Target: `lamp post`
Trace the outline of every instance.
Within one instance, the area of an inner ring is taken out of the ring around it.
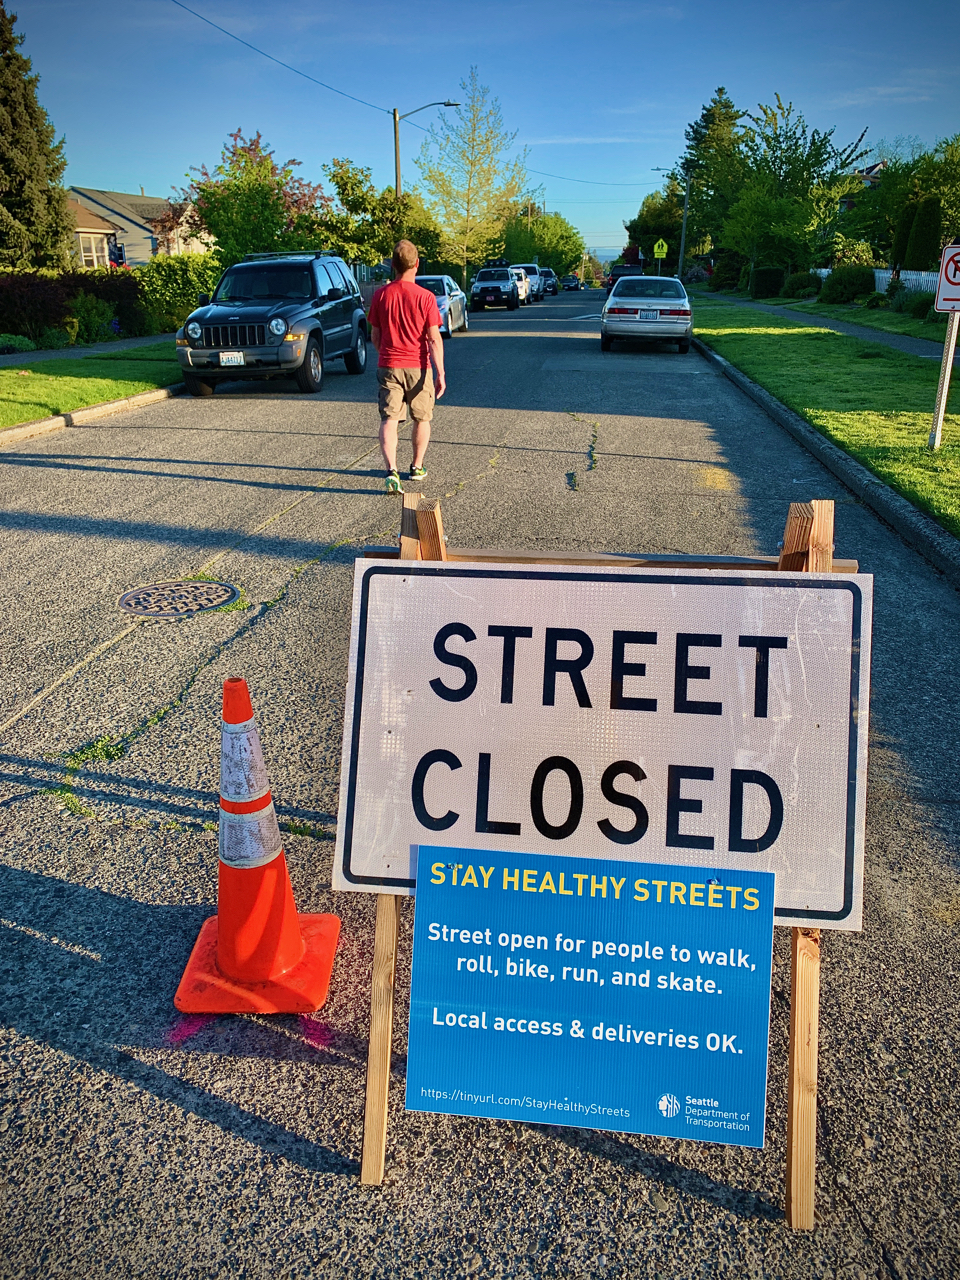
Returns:
[[[460,103],[447,100],[442,102],[432,102],[414,110],[401,115],[395,107],[393,111],[395,154],[395,193],[398,200],[401,194],[400,134],[399,129],[400,121],[423,110],[433,106],[455,107],[460,105]]]
[[[677,278],[682,278],[682,271],[685,249],[685,243],[689,201],[691,185],[691,175],[688,173],[686,181],[682,226],[681,241],[677,273]],[[652,171],[666,173],[672,172],[672,170],[659,168]]]

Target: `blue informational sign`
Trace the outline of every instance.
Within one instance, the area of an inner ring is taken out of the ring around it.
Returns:
[[[409,1110],[508,1119],[763,1147],[775,877],[770,873],[419,846],[406,1101]]]

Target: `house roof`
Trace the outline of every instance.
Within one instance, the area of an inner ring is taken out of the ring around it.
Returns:
[[[151,222],[169,212],[171,203],[167,198],[74,186],[70,189],[91,204],[136,224],[148,232],[152,232]]]
[[[77,201],[68,197],[67,203],[69,209],[75,220],[78,232],[89,233],[114,233],[121,229],[118,226],[86,208]]]

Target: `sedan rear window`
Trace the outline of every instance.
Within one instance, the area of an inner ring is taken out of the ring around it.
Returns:
[[[686,297],[681,285],[677,281],[652,277],[622,277],[614,286],[611,296],[635,298],[666,298],[677,299]]]
[[[485,269],[478,272],[477,279],[480,282],[497,281],[507,281],[512,278],[507,269]]]
[[[445,286],[442,278],[434,277],[416,277],[416,283],[423,288],[428,290],[436,296],[440,297],[445,296]]]
[[[228,271],[217,290],[214,300],[218,302],[229,302],[244,299],[309,299],[315,295],[310,268],[302,264],[276,265],[232,269]]]

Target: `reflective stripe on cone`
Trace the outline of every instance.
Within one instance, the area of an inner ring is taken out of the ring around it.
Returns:
[[[225,865],[241,869],[251,869],[265,865],[274,860],[282,851],[282,842],[274,806],[271,800],[266,807],[252,813],[230,813],[221,807],[219,817],[219,858]]]
[[[250,719],[237,725],[222,721],[220,784],[221,798],[234,802],[244,802],[257,799],[267,794],[269,790],[268,777],[255,720]]]

